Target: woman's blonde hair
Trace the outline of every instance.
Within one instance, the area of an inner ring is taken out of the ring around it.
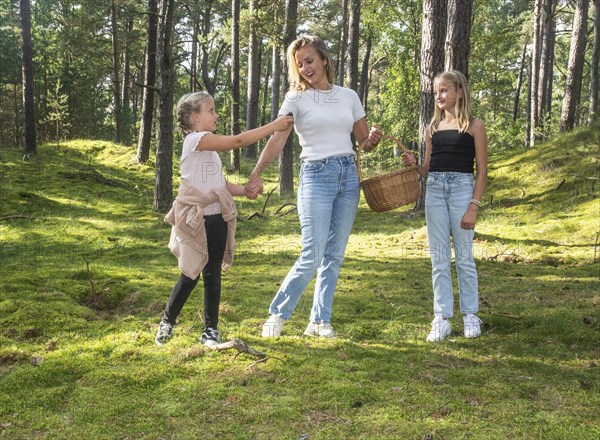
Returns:
[[[296,54],[299,49],[306,46],[312,46],[320,56],[322,60],[326,61],[325,70],[325,75],[331,85],[333,83],[335,75],[334,68],[331,61],[331,57],[328,49],[323,39],[317,36],[304,36],[297,39],[290,44],[287,49],[288,71],[288,78],[291,89],[300,90],[305,90],[311,88],[310,84],[301,76],[295,57]]]
[[[456,70],[450,70],[438,74],[434,79],[434,89],[439,82],[444,81],[448,82],[455,86],[458,95],[455,105],[455,111],[459,132],[465,132],[468,130],[472,117],[471,97],[468,82],[464,74]],[[436,104],[434,114],[428,127],[431,134],[435,133],[439,124],[445,117],[444,112]]]
[[[202,110],[202,105],[203,103],[213,99],[211,95],[206,92],[201,91],[183,95],[178,101],[176,109],[177,119],[177,128],[185,135],[193,131],[189,125],[189,118],[193,112],[200,113]]]

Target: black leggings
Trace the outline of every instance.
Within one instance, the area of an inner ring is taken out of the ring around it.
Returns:
[[[204,216],[208,250],[208,261],[202,272],[202,277],[204,281],[204,327],[217,329],[221,291],[221,267],[224,256],[227,238],[227,225],[221,214]],[[178,316],[192,291],[198,283],[200,275],[194,280],[182,274],[173,289],[162,318],[174,326]]]

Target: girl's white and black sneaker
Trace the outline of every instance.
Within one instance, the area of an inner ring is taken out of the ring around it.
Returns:
[[[200,341],[205,345],[211,347],[209,346],[214,346],[219,344],[220,342],[220,336],[217,330],[212,328],[206,328],[203,332]]]
[[[155,339],[155,343],[160,346],[161,346],[167,343],[169,339],[173,338],[173,325],[165,321],[161,321],[159,325],[157,333]]]

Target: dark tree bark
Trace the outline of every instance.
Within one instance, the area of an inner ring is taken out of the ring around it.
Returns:
[[[31,34],[31,7],[30,0],[20,0],[20,9],[22,44],[22,69],[24,120],[24,153],[26,157],[36,154],[37,150],[36,141],[36,127],[34,105],[34,81],[33,52]]]
[[[280,79],[281,71],[281,49],[276,43],[272,50],[272,84],[271,107],[271,120],[275,120],[277,117],[280,104],[280,93],[281,83]]]
[[[347,80],[346,82],[348,87],[356,91],[358,90],[358,71],[359,59],[358,61],[359,44],[360,22],[360,11],[361,5],[360,0],[350,0],[350,8],[351,10],[350,15],[349,32],[348,65]]]
[[[122,106],[120,90],[120,56],[118,40],[118,35],[117,10],[116,0],[111,0],[110,7],[111,30],[112,44],[113,83],[114,101],[115,133],[115,142],[119,143],[123,141],[122,124]]]
[[[434,95],[433,88],[435,76],[444,69],[445,52],[444,47],[446,32],[447,15],[446,0],[423,0],[423,9],[422,39],[420,69],[420,105],[419,138],[420,149],[419,160],[422,164],[425,150],[425,130],[432,117],[434,109]],[[424,195],[417,202],[415,209],[422,210],[424,206]]]
[[[246,130],[255,129],[257,124],[260,84],[260,53],[259,38],[257,32],[257,27],[258,17],[256,12],[257,0],[250,0],[249,7],[250,16],[249,43],[248,66],[247,89],[246,124]],[[244,149],[244,157],[252,159],[257,159],[257,144],[255,143],[248,146]]]
[[[339,47],[339,51],[337,63],[338,85],[342,86],[344,85],[345,67],[346,51],[347,47],[348,31],[348,6],[349,0],[342,0],[342,27],[340,36]]]
[[[542,34],[541,36],[542,8],[542,4],[543,0],[535,0],[534,11],[534,21],[532,47],[530,75],[531,87],[531,92],[529,98],[531,111],[530,112],[530,118],[529,129],[527,139],[527,146],[533,147],[538,136],[539,120],[539,102],[538,98],[539,90],[539,74],[541,62]]]
[[[590,107],[589,122],[591,123],[598,113],[599,109],[598,101],[599,75],[600,51],[600,22],[599,24],[600,16],[600,0],[594,0],[594,15],[593,22],[594,32],[593,48],[590,69]]]
[[[372,37],[371,33],[369,33],[366,40],[366,46],[365,55],[363,59],[361,74],[361,77],[358,94],[365,110],[367,106],[367,101],[366,99],[368,91],[369,73],[369,66],[370,58],[372,47]]]
[[[158,40],[157,55],[159,71],[159,95],[158,118],[158,138],[156,152],[156,182],[154,198],[154,209],[159,212],[166,212],[170,209],[173,197],[172,178],[173,172],[172,167],[173,157],[173,98],[174,76],[174,61],[172,55],[173,16],[174,0],[161,0],[160,7],[160,17],[158,29]]]
[[[448,6],[447,33],[445,45],[445,70],[457,70],[461,72],[468,78],[468,66],[470,51],[470,39],[472,19],[472,0],[448,0]]]
[[[154,109],[154,100],[156,77],[156,61],[157,39],[158,13],[158,0],[148,0],[147,7],[148,12],[147,25],[147,34],[146,45],[144,83],[142,103],[142,114],[139,132],[137,158],[137,163],[144,163],[148,161],[149,156],[152,132],[152,125]]]
[[[240,133],[240,79],[239,72],[240,68],[239,49],[239,32],[240,10],[240,0],[232,0],[232,31],[231,56],[232,60],[231,77],[232,86],[231,117],[231,134],[235,135]],[[233,149],[230,154],[230,166],[233,170],[240,171],[240,149]]]
[[[565,94],[563,99],[560,124],[560,132],[570,131],[574,129],[577,109],[580,103],[584,62],[584,57],[586,40],[589,0],[578,0],[574,17],[569,58],[565,88]]]
[[[190,93],[196,92],[198,89],[198,61],[197,63],[198,55],[198,44],[199,26],[196,18],[193,23],[192,40],[191,44],[190,65],[190,84],[189,89]]]
[[[286,195],[293,192],[293,134],[290,134],[280,156],[279,169],[279,195]],[[284,24],[284,46],[286,49],[296,37],[296,28],[298,4],[297,0],[286,0]],[[287,57],[286,59],[282,76],[284,78],[283,97],[289,89],[289,82],[287,81],[288,73]]]

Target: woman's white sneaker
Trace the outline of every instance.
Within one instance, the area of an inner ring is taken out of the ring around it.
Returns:
[[[475,338],[481,336],[481,325],[482,321],[477,315],[473,314],[467,314],[463,317],[464,329],[464,334],[465,338]]]
[[[310,322],[305,331],[304,335],[317,337],[334,338],[335,336],[335,331],[332,326],[328,323],[316,323]]]
[[[449,320],[444,318],[441,316],[435,316],[435,317],[431,324],[432,328],[429,334],[426,339],[429,342],[438,342],[442,341],[448,337],[451,332],[451,328]]]
[[[277,315],[271,315],[268,319],[263,325],[262,332],[262,337],[267,338],[275,337],[279,337],[286,321],[281,317]]]

